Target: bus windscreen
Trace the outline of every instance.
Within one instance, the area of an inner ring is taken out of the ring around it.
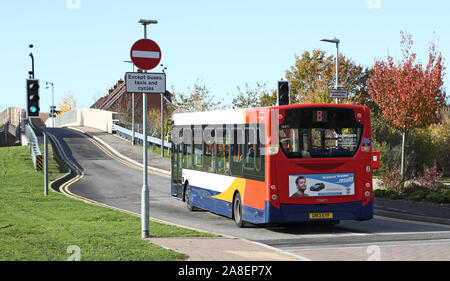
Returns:
[[[280,126],[280,143],[283,151],[288,158],[328,158],[353,157],[358,150],[361,140],[364,126],[357,122],[355,117],[355,113],[353,109],[339,108],[297,108],[285,110],[285,118],[283,122]]]

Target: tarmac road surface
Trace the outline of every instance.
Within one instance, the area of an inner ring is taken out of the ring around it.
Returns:
[[[333,260],[333,256],[324,255],[323,249],[336,249],[340,251],[347,251],[351,249],[360,249],[361,255],[366,255],[371,246],[382,247],[397,247],[399,254],[405,253],[404,247],[411,245],[421,248],[424,244],[433,246],[438,251],[446,250],[444,254],[436,253],[438,259],[450,260],[450,226],[437,224],[409,221],[375,216],[373,220],[364,222],[350,221],[344,221],[335,226],[304,224],[263,226],[253,226],[241,229],[236,227],[233,220],[204,211],[189,212],[182,201],[174,199],[170,196],[170,178],[164,174],[149,172],[150,206],[150,216],[157,219],[219,234],[242,238],[272,246],[285,251],[300,255],[306,253],[323,259]],[[135,213],[140,213],[142,181],[142,170],[135,165],[122,161],[81,133],[68,129],[48,128],[51,138],[82,175],[73,183],[64,187],[68,191],[76,195],[101,203]]]

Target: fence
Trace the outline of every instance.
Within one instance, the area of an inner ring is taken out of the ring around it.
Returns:
[[[25,134],[28,140],[30,147],[30,152],[35,168],[36,171],[42,171],[43,169],[43,157],[39,147],[38,139],[35,134],[33,129],[29,124],[25,124]]]
[[[122,122],[120,123],[114,123],[113,126],[113,131],[115,131],[117,135],[121,137],[131,141],[132,139],[132,131],[131,124]],[[137,124],[136,123],[135,132],[135,141],[139,144],[143,145],[144,138],[142,132],[142,127]],[[147,142],[153,145],[153,146],[157,146],[156,145],[161,147],[161,139],[150,136],[147,136]],[[165,140],[164,143],[164,147],[169,149],[169,153],[172,146],[173,145],[169,142]]]

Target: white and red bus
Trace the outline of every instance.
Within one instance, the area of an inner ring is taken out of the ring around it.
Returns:
[[[172,196],[185,201],[189,211],[199,208],[232,218],[240,228],[247,222],[254,224],[312,221],[369,220],[373,217],[373,202],[372,171],[379,168],[379,152],[372,150],[371,123],[369,107],[354,105],[315,104],[294,105],[260,108],[174,114],[172,137],[173,148],[172,161]]]

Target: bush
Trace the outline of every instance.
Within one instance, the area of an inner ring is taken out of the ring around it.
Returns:
[[[443,193],[445,197],[446,201],[446,203],[450,203],[450,189],[446,190],[443,192]]]
[[[383,172],[381,176],[382,184],[387,190],[393,190],[397,192],[402,192],[402,184],[401,173],[399,168],[393,168],[393,169]]]
[[[423,188],[419,185],[415,183],[411,183],[407,185],[403,190],[403,194],[409,197],[409,195],[418,190],[422,189]]]
[[[441,175],[443,174],[438,171],[436,160],[433,165],[434,166],[430,167],[425,166],[423,174],[419,174],[417,180],[422,187],[429,189],[431,189],[439,185],[439,179],[443,176]]]
[[[409,199],[415,201],[422,201],[426,198],[427,194],[427,193],[421,190],[417,190],[413,192],[409,195]]]
[[[388,198],[394,200],[402,199],[403,197],[403,195],[396,191],[391,189],[378,189],[374,190],[374,195],[375,197],[384,198]]]
[[[383,198],[386,197],[386,189],[377,189],[373,191],[374,196],[377,197]]]
[[[447,201],[447,198],[445,193],[442,193],[434,191],[429,194],[428,194],[426,198],[428,202],[429,201],[436,203],[446,203],[450,202],[450,201]]]
[[[394,200],[402,199],[403,198],[402,194],[394,190],[390,189],[391,190],[387,190],[386,195],[387,198]]]

